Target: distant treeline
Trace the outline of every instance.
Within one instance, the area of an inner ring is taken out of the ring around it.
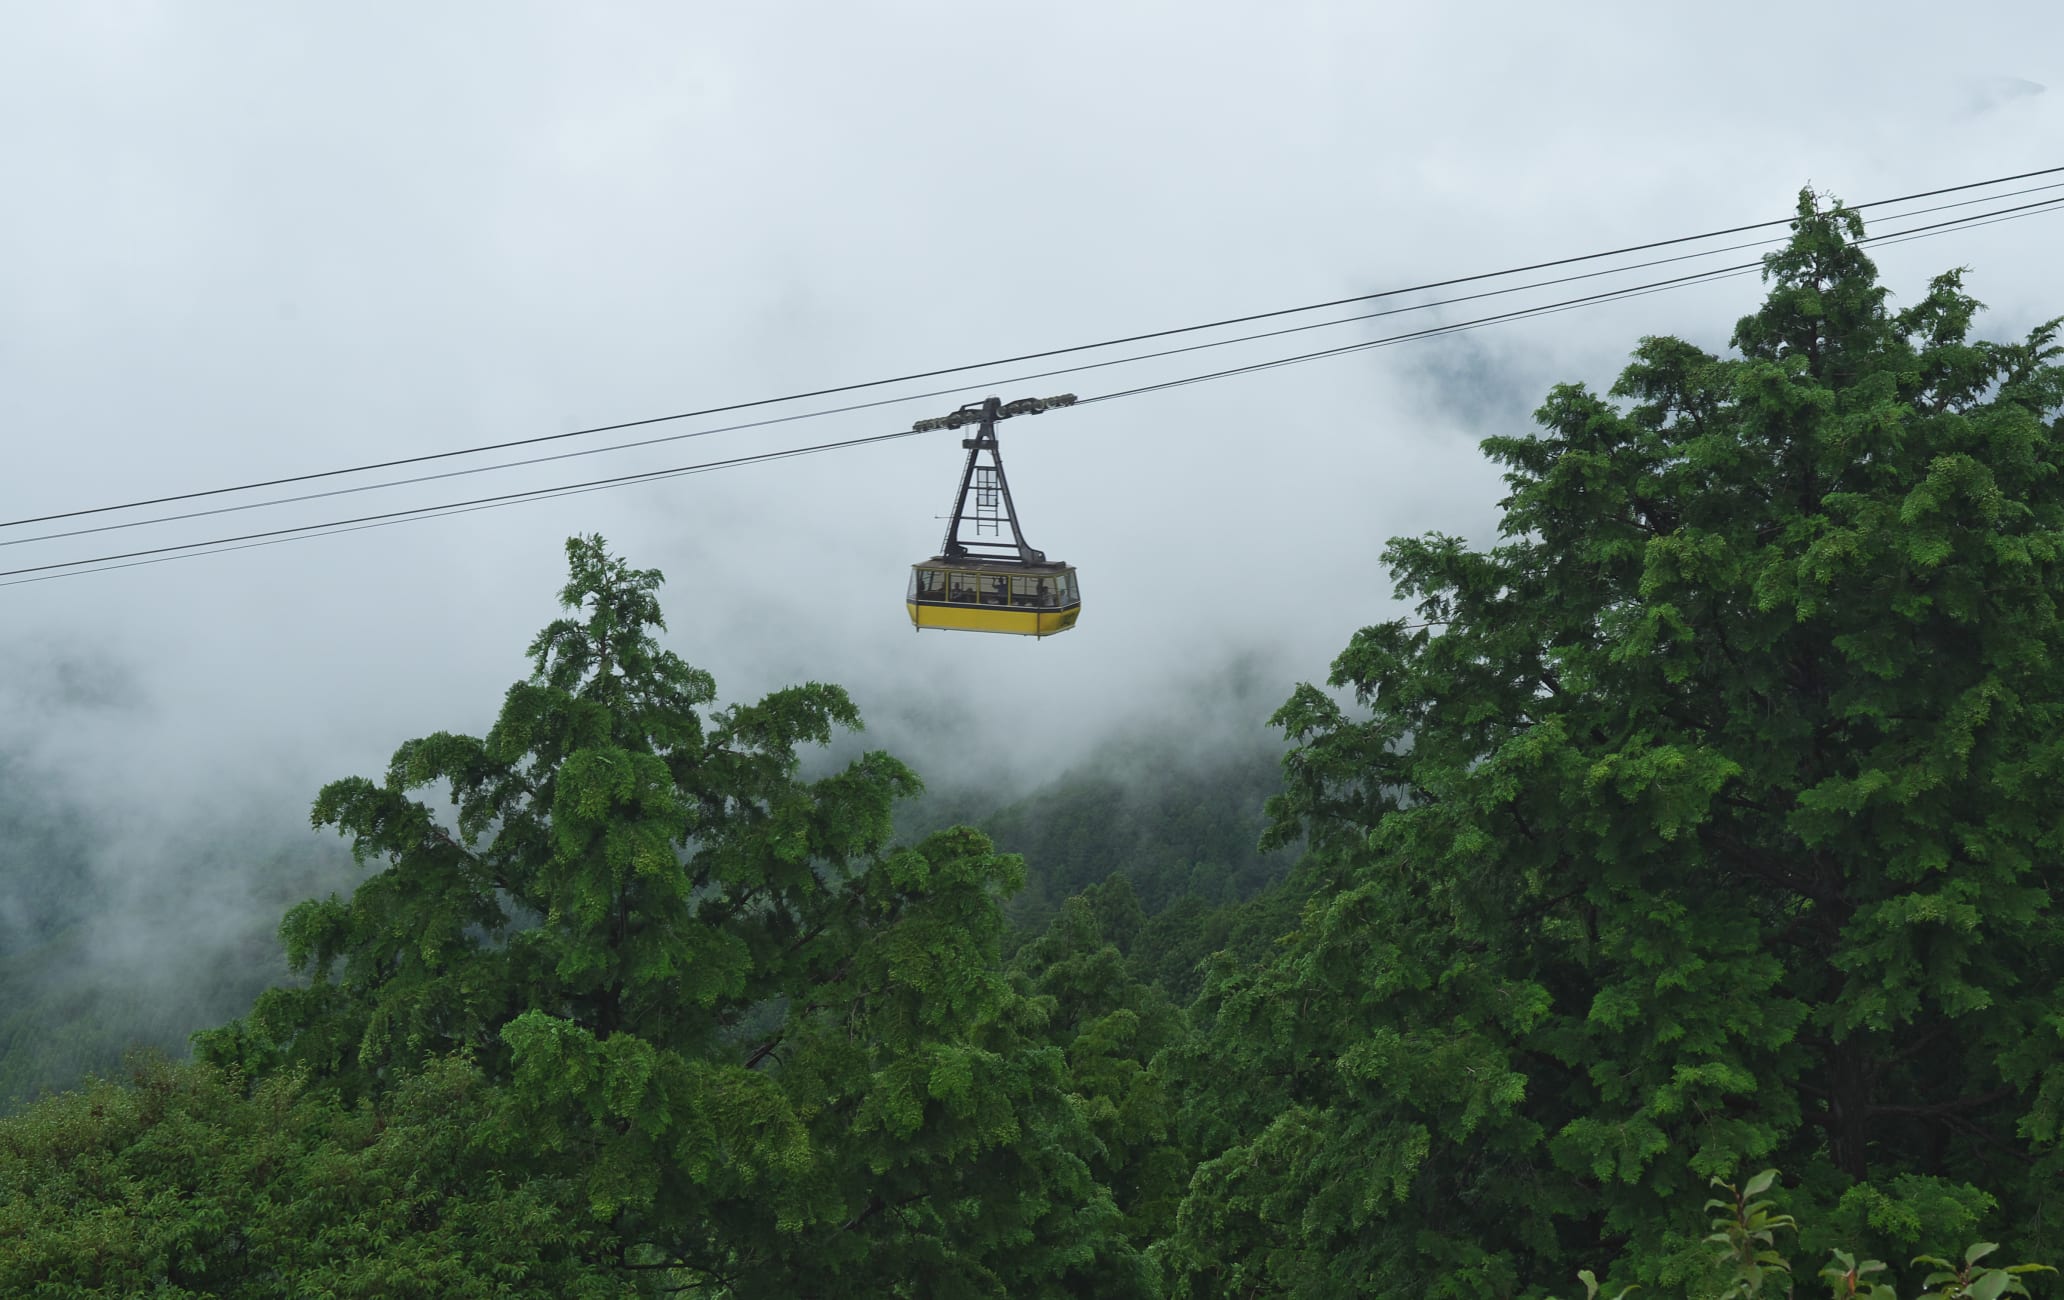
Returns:
[[[264,881],[273,897],[248,900],[225,938],[158,929],[94,868],[95,826],[17,761],[0,756],[0,1092],[0,1115],[47,1090],[70,1087],[90,1074],[119,1072],[125,1052],[147,1046],[183,1057],[188,1035],[240,1015],[263,989],[290,977],[276,933],[279,912],[297,897],[351,888],[364,873],[329,835],[265,852],[264,863],[180,863],[179,875],[203,889],[213,876]],[[960,822],[985,828],[1003,850],[1026,858],[1026,886],[1005,903],[1013,924],[1011,950],[1043,930],[1063,900],[1115,875],[1125,878],[1148,915],[1179,909],[1164,925],[1193,923],[1255,893],[1289,869],[1294,852],[1260,853],[1264,800],[1280,789],[1280,742],[1270,733],[1259,732],[1202,763],[1187,755],[1181,735],[1137,735],[1027,794],[989,786],[961,787],[937,781],[898,811],[898,829],[913,838]],[[104,940],[117,918],[123,934],[146,937],[149,947],[113,952]],[[1174,985],[1194,992],[1194,980],[1185,972]],[[232,832],[228,841],[249,844],[251,836]]]

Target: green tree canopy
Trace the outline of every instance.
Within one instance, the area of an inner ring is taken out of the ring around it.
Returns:
[[[1159,986],[1138,980],[1116,944],[1107,942],[1100,914],[1121,928],[1138,926],[1139,908],[1123,876],[1115,875],[1089,895],[1068,899],[1046,931],[1019,951],[1012,966],[1052,1008],[1047,1031],[1066,1051],[1073,1093],[1096,1141],[1090,1164],[1100,1182],[1110,1188],[1126,1219],[1127,1236],[1136,1241],[1151,1241],[1166,1232],[1190,1170],[1175,1142],[1164,1083],[1150,1068],[1154,1057],[1184,1031],[1183,1017]]]
[[[261,1298],[320,1295],[378,1300],[513,1297],[594,1300],[638,1295],[634,1276],[603,1266],[616,1243],[588,1222],[579,1185],[561,1176],[507,1177],[509,1132],[499,1125],[479,1071],[456,1057],[436,1062],[392,1091],[381,1110],[342,1107],[334,1097],[308,1091],[301,1071],[283,1071],[246,1093],[234,1077],[214,1067],[141,1055],[126,1081],[97,1080],[0,1121],[0,1294],[25,1297],[130,1296]]]
[[[1895,311],[1860,245],[1862,221],[1805,195],[1788,245],[1766,259],[1767,299],[1719,357],[1676,338],[1646,338],[1609,396],[1561,385],[1538,411],[1539,436],[1487,440],[1510,485],[1497,545],[1480,551],[1451,536],[1393,541],[1384,558],[1419,614],[1358,632],[1330,679],[1358,708],[1302,685],[1277,716],[1298,744],[1276,812],[1282,831],[1310,835],[1313,901],[1277,957],[1216,974],[1199,1009],[1209,1028],[1182,1060],[1185,1135],[1205,1157],[1164,1257],[1182,1296],[1563,1294],[1577,1269],[1628,1250],[1666,1288],[1693,1275],[1664,1206],[1711,1177],[1774,1163],[1795,1174],[1832,1233],[1948,1254],[1998,1192],[1997,1232],[2027,1256],[2058,1253],[2064,1107],[2064,947],[2048,891],[2064,861],[2064,621],[2063,372],[2052,322],[2017,344],[1972,339],[1976,304],[1953,272]]]
[[[1093,1140],[1067,1095],[1067,1061],[1042,1035],[1049,1003],[1017,993],[999,967],[1000,897],[1020,882],[1021,866],[971,830],[943,831],[912,847],[891,844],[891,807],[919,786],[907,767],[878,752],[814,781],[801,778],[799,751],[860,722],[844,691],[816,683],[778,691],[755,704],[713,708],[713,681],[659,644],[658,572],[633,570],[592,537],[569,542],[568,611],[532,642],[533,674],[512,688],[485,738],[440,733],[400,746],[383,781],[349,778],[322,790],[313,820],[341,831],[377,870],[352,896],[301,904],[282,926],[292,960],[310,982],[268,992],[244,1020],[201,1039],[206,1056],[265,1076],[293,1064],[347,1097],[379,1097],[428,1063],[461,1051],[477,1064],[533,1175],[572,1178],[621,1267],[705,1296],[1126,1294],[1144,1278],[1137,1257],[1115,1237],[1119,1214],[1083,1159]],[[447,792],[448,814],[416,797],[426,787]]]

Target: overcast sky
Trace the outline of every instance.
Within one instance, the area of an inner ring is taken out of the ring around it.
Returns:
[[[1804,183],[1858,202],[2064,163],[2064,6],[1818,5],[1388,5],[1339,3],[279,4],[81,2],[0,7],[0,518],[11,519],[738,402],[1356,294],[1786,215]],[[671,644],[738,698],[807,677],[849,685],[881,737],[943,779],[1008,755],[1022,775],[1082,756],[1114,725],[1162,717],[1249,728],[1300,678],[1319,678],[1355,628],[1395,612],[1377,556],[1386,537],[1438,529],[1488,540],[1501,487],[1477,441],[1521,428],[1551,382],[1609,383],[1642,333],[1676,332],[1718,349],[1758,285],[1741,280],[1005,424],[1004,451],[1031,543],[1081,567],[1081,626],[1050,641],[911,633],[901,602],[908,564],[934,553],[961,456],[955,433],[283,546],[0,589],[0,743],[77,782],[88,804],[205,816],[258,807],[294,826],[321,780],[378,769],[407,736],[486,728],[531,634],[552,617],[567,535],[598,530],[636,564],[664,569]],[[1409,317],[1162,362],[991,388],[1038,365],[989,371],[963,396],[213,519],[0,549],[1,568],[370,513],[892,430],[977,397],[1099,392],[1421,325]],[[1963,263],[1996,336],[2064,311],[2063,217],[2050,215],[1885,249],[1879,262],[1904,301],[1936,270]],[[1231,665],[1262,680],[1261,702],[1222,703]],[[543,447],[545,452],[708,427],[707,421]]]

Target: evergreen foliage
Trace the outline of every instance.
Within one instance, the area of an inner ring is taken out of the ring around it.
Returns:
[[[292,960],[310,983],[266,992],[246,1019],[200,1038],[205,1057],[265,1078],[294,1067],[347,1098],[380,1098],[432,1062],[458,1051],[478,1063],[501,1116],[536,1154],[525,1172],[567,1177],[580,1187],[593,1223],[619,1242],[620,1261],[711,1296],[1124,1294],[1143,1283],[1138,1258],[1117,1234],[1119,1214],[1083,1159],[1092,1139],[1066,1093],[1066,1058],[1041,1038],[1044,1006],[1014,990],[1000,968],[1001,896],[1018,885],[1022,866],[967,829],[938,832],[914,847],[890,844],[892,805],[918,787],[903,764],[874,752],[817,781],[800,780],[798,751],[860,721],[844,691],[813,683],[716,710],[712,680],[658,644],[657,572],[633,570],[590,537],[569,542],[568,610],[532,643],[533,676],[509,689],[499,720],[483,739],[441,733],[401,745],[383,781],[349,778],[323,789],[313,819],[337,827],[378,871],[351,896],[300,905],[282,926]],[[414,792],[439,785],[449,793],[450,824]]]
[[[1095,768],[1073,774],[1028,798],[984,811],[978,822],[1001,846],[1024,857],[1033,868],[1027,889],[1012,902],[1013,915],[1042,926],[1065,900],[1117,874],[1127,879],[1145,912],[1152,915],[1192,897],[1210,906],[1239,902],[1255,895],[1283,873],[1292,855],[1266,855],[1258,845],[1267,825],[1265,800],[1281,787],[1280,752],[1260,746],[1197,757],[1181,754],[1182,739],[1172,737],[1155,746],[1132,744],[1123,758],[1107,754]]]
[[[1136,1243],[1157,1240],[1170,1225],[1189,1172],[1188,1163],[1175,1141],[1166,1088],[1151,1064],[1162,1049],[1177,1041],[1185,1028],[1182,1015],[1160,986],[1141,980],[1106,934],[1139,925],[1139,909],[1123,876],[1114,876],[1096,896],[1070,899],[1043,935],[1019,951],[1012,964],[1034,994],[1050,1003],[1046,1032],[1065,1052],[1069,1068],[1069,1091],[1095,1138],[1089,1165],[1100,1183],[1110,1189],[1125,1218],[1125,1234]],[[1115,897],[1118,906],[1097,906]]]
[[[440,1060],[396,1089],[382,1110],[341,1108],[333,1096],[308,1090],[303,1072],[282,1072],[247,1093],[238,1079],[211,1066],[140,1056],[128,1077],[50,1099],[0,1123],[0,1293],[9,1296],[336,1297],[563,1297],[592,1300],[637,1294],[627,1275],[592,1265],[615,1244],[587,1223],[578,1186],[562,1176],[509,1174],[522,1161],[515,1134],[497,1122],[481,1073],[461,1059]]]
[[[1334,664],[1331,692],[1301,684],[1275,717],[1293,745],[1275,784],[1242,752],[1176,767],[1137,749],[986,815],[997,840],[912,805],[917,776],[878,751],[806,777],[805,758],[860,724],[844,691],[813,682],[721,707],[712,680],[660,645],[659,577],[574,538],[563,605],[485,737],[438,733],[401,745],[384,776],[331,783],[313,809],[371,871],[354,892],[297,905],[280,930],[300,983],[270,989],[181,1066],[154,1059],[0,1121],[0,1294],[1103,1297],[1538,1300],[1569,1295],[1893,1299],[1893,1260],[1925,1300],[2025,1295],[2064,1239],[2064,937],[2050,900],[2064,862],[2064,473],[2064,374],[2054,321],[2017,344],[1973,339],[1977,307],[1953,272],[1897,311],[1858,244],[1862,222],[1803,193],[1790,243],[1766,259],[1767,297],[1721,356],[1651,337],[1609,393],[1553,389],[1534,436],[1489,439],[1511,489],[1494,546],[1439,535],[1393,541],[1384,556],[1417,615],[1361,630]],[[0,934],[0,991],[79,918]],[[1716,1187],[1704,1233],[1686,1210]]]
[[[1870,1228],[1868,1244],[1941,1250],[1990,1199],[2016,1250],[2055,1254],[2064,1241],[2058,1197],[2064,955],[2049,893],[2064,854],[2056,791],[2064,770],[2064,492],[2055,322],[2018,344],[1972,340],[1976,303],[1946,274],[1911,308],[1890,310],[1851,214],[1802,199],[1791,242],[1767,259],[1768,301],[1736,327],[1732,358],[1668,338],[1646,339],[1609,397],[1559,386],[1540,410],[1541,437],[1488,440],[1511,485],[1499,545],[1478,552],[1452,536],[1394,541],[1385,557],[1419,615],[1362,630],[1333,666],[1359,711],[1303,685],[1277,716],[1296,741],[1277,824],[1311,836],[1320,884],[1278,957],[1216,974],[1198,1008],[1206,1028],[1184,1053],[1186,1137],[1203,1160],[1165,1254],[1179,1296],[1505,1296],[1554,1294],[1606,1241],[1625,1245],[1640,1283],[1669,1292],[1692,1275],[1698,1244],[1676,1235],[1662,1207],[1709,1177],[1768,1162],[1797,1170],[1809,1203]]]

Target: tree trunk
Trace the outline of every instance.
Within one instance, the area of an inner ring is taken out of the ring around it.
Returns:
[[[1863,1040],[1853,1037],[1831,1045],[1828,1069],[1828,1093],[1830,1154],[1835,1165],[1852,1178],[1863,1182],[1867,1177],[1871,1094],[1868,1064]]]

